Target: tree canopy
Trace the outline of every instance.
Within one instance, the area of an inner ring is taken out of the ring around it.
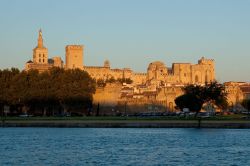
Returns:
[[[199,85],[189,85],[185,87],[184,88],[184,94],[180,96],[175,99],[175,102],[178,108],[180,108],[182,110],[184,108],[189,108],[190,111],[195,112],[196,112],[196,116],[201,109],[204,103],[208,103],[208,102],[212,103],[222,109],[226,108],[228,104],[227,102],[225,90],[223,85],[218,83],[219,82],[213,82],[203,86]]]

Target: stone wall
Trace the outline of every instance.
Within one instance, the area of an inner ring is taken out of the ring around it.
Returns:
[[[93,96],[94,104],[98,104],[99,103],[101,105],[112,106],[117,105],[118,99],[120,98],[120,94],[122,86],[121,84],[106,84],[106,86],[104,87],[97,87],[96,90],[95,94]]]

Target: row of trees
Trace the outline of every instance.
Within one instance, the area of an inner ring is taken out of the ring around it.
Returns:
[[[95,91],[95,81],[89,76],[87,72],[76,69],[70,70],[66,70],[59,68],[51,68],[50,70],[40,73],[36,70],[24,71],[21,72],[17,69],[13,68],[10,70],[6,69],[4,70],[0,70],[0,107],[3,112],[4,106],[9,105],[13,114],[19,114],[23,111],[27,111],[28,114],[47,115],[58,114],[62,114],[66,112],[70,112],[78,114],[83,114],[85,109],[86,110],[92,106],[92,96]]]

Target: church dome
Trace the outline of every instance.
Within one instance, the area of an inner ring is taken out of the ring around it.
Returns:
[[[107,60],[105,60],[104,63],[104,67],[106,67],[110,68],[110,62]]]

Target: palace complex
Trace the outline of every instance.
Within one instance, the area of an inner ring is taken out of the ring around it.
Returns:
[[[146,73],[141,73],[135,72],[129,68],[115,69],[112,68],[110,63],[107,59],[102,66],[86,66],[84,63],[84,45],[67,45],[65,49],[65,65],[60,57],[54,57],[50,59],[48,57],[48,49],[43,44],[43,39],[42,32],[40,29],[38,37],[38,44],[33,50],[33,60],[28,61],[25,65],[25,70],[36,69],[40,72],[45,71],[52,67],[59,67],[67,69],[73,69],[78,68],[89,73],[90,76],[96,80],[103,80],[104,82],[111,79],[115,80],[122,79],[129,79],[133,83],[129,84],[108,83],[103,86],[97,87],[96,92],[94,95],[94,102],[107,107],[111,107],[124,106],[124,104],[128,107],[127,111],[132,110],[136,106],[138,111],[152,110],[157,111],[168,110],[173,111],[175,106],[174,99],[183,93],[182,87],[188,84],[204,84],[207,82],[215,81],[215,61],[212,59],[207,59],[203,57],[199,59],[197,64],[185,63],[173,63],[171,67],[166,66],[163,62],[156,61],[149,64]],[[234,89],[235,85],[228,83],[229,91],[234,93],[229,98],[234,105],[237,101],[233,96],[237,89]],[[237,100],[240,99],[240,96],[244,96],[242,91],[239,88],[239,95]]]

